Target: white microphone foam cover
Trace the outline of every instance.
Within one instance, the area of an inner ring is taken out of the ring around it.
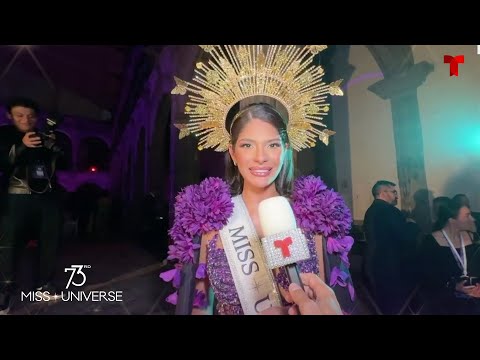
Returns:
[[[293,210],[287,198],[281,196],[277,196],[264,200],[260,203],[258,209],[260,223],[264,237],[294,229],[297,227]]]

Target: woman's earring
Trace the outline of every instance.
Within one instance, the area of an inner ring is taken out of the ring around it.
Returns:
[[[237,163],[235,161],[233,162],[235,167],[237,166]]]

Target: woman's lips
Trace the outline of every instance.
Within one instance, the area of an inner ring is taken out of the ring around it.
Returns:
[[[256,167],[254,167],[249,169],[252,175],[259,177],[267,177],[270,175],[272,168]]]

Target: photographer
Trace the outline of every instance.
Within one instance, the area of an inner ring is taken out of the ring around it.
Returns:
[[[0,314],[8,312],[9,308],[12,289],[12,284],[15,280],[17,263],[26,243],[27,237],[33,230],[39,245],[39,267],[35,272],[36,291],[43,293],[48,291],[51,296],[57,293],[51,282],[54,274],[58,244],[61,227],[61,212],[56,190],[54,173],[57,160],[62,151],[55,144],[55,137],[52,126],[47,132],[41,132],[36,128],[38,111],[38,107],[32,100],[24,98],[18,98],[12,100],[7,106],[7,115],[14,125],[0,127],[0,170],[5,175],[2,182],[4,221],[0,238]]]

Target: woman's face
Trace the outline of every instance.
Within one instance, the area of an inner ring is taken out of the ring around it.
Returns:
[[[456,219],[454,220],[459,230],[463,231],[467,231],[476,232],[476,227],[474,218],[472,217],[470,209],[468,207],[464,206],[465,207],[460,208],[459,213]]]
[[[240,173],[244,180],[244,188],[248,187],[256,190],[265,189],[272,185],[280,172],[283,164],[284,159],[285,147],[281,140],[278,130],[272,125],[259,119],[254,118],[247,123],[242,129],[234,146],[230,145],[229,152],[234,162],[236,163]]]

